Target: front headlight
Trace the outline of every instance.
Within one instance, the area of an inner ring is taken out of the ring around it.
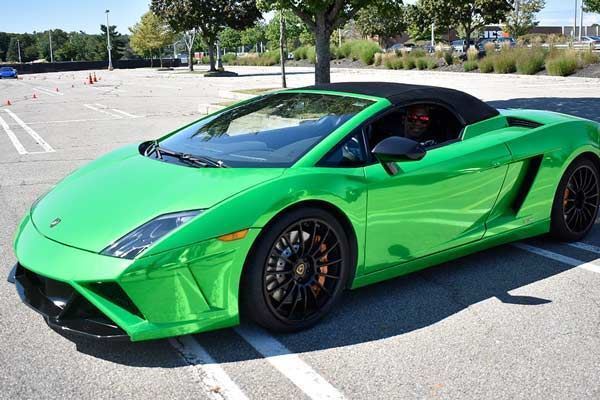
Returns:
[[[110,245],[100,253],[104,255],[128,259],[132,259],[152,245],[156,241],[171,231],[184,224],[204,210],[189,211],[166,214],[149,221]]]

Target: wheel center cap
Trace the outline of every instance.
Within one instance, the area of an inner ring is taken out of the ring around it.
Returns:
[[[303,263],[299,263],[295,268],[295,273],[300,276],[302,276],[305,274],[306,270],[306,265]]]

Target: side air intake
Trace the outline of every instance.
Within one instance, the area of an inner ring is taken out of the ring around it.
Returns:
[[[543,126],[543,124],[534,121],[513,117],[508,117],[507,120],[509,126],[514,127],[521,127],[530,129],[534,129]]]

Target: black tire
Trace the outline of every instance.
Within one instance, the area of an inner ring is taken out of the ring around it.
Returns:
[[[558,240],[570,242],[580,240],[586,236],[593,227],[598,214],[598,207],[600,199],[600,176],[597,166],[587,158],[578,158],[566,170],[558,186],[553,203],[551,217],[551,235]]]
[[[288,212],[266,227],[249,257],[242,279],[240,299],[241,315],[272,331],[281,332],[293,332],[305,329],[313,325],[326,315],[339,300],[348,281],[350,268],[354,267],[348,238],[340,222],[324,209],[308,207]]]

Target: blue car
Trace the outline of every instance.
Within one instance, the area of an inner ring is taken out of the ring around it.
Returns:
[[[7,78],[12,78],[17,79],[18,75],[17,70],[11,67],[0,67],[0,79]]]

